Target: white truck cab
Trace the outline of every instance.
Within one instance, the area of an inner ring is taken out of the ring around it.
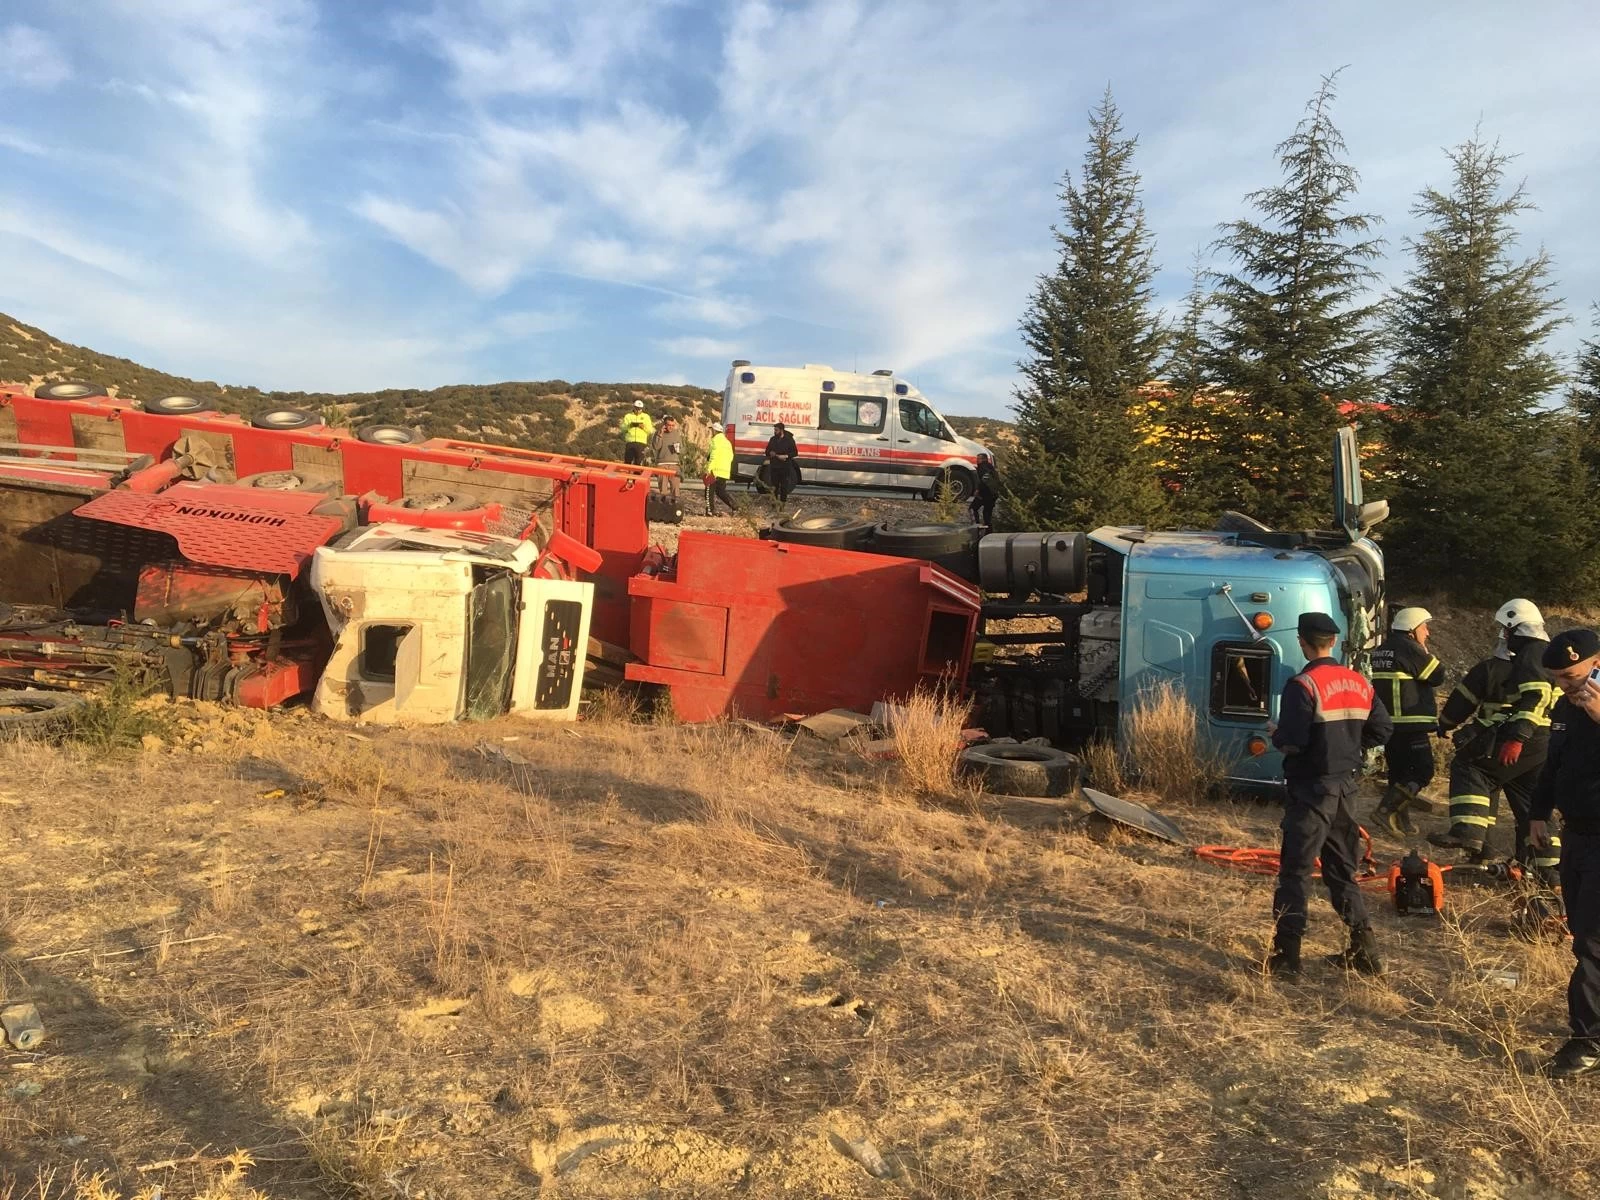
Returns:
[[[981,444],[958,435],[916,388],[885,369],[868,373],[843,372],[819,363],[792,368],[753,365],[745,360],[734,360],[723,396],[723,427],[735,450],[735,479],[749,480],[763,463],[765,447],[780,420],[795,437],[802,484],[905,489],[932,497],[945,477],[957,499],[968,499],[975,491],[977,455],[989,451]]]
[[[330,718],[379,723],[434,723],[512,715],[575,720],[582,686],[594,585],[530,575],[540,551],[533,542],[462,531],[380,524],[366,527],[314,552],[310,580],[336,642],[313,696],[313,710]]]

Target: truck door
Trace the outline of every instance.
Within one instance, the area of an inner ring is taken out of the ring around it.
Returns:
[[[902,396],[898,403],[898,428],[895,433],[895,458],[905,472],[898,480],[898,486],[912,486],[924,491],[935,484],[941,465],[958,448],[954,436],[941,417],[927,405],[917,400]]]
[[[1344,530],[1353,542],[1361,536],[1361,512],[1363,505],[1363,491],[1359,453],[1355,429],[1344,425],[1337,433],[1334,449],[1334,516],[1336,526]]]

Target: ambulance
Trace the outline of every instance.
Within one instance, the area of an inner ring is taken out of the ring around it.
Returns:
[[[846,372],[815,363],[796,368],[756,366],[745,360],[734,360],[723,395],[723,427],[735,450],[734,478],[752,480],[764,461],[764,452],[775,423],[782,422],[795,437],[799,455],[800,481],[804,484],[908,490],[934,499],[946,478],[956,499],[967,500],[975,492],[977,455],[989,452],[982,444],[957,434],[916,388],[885,369],[866,373]]]

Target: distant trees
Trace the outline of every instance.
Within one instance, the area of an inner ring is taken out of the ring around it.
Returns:
[[[1124,136],[1121,116],[1108,89],[1090,116],[1088,146],[1077,178],[1066,174],[1061,193],[1063,224],[1053,230],[1059,258],[1054,272],[1040,278],[1020,329],[1029,356],[1019,365],[1024,381],[1015,394],[1019,445],[1009,460],[1006,477],[1013,523],[1040,529],[1085,529],[1110,520],[1136,523],[1155,518],[1163,506],[1151,449],[1135,412],[1139,388],[1151,378],[1163,344],[1160,326],[1152,309],[1153,251],[1133,162],[1136,138]]]

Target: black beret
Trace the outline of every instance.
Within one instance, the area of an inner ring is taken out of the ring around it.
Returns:
[[[1320,640],[1338,635],[1340,631],[1338,626],[1328,614],[1320,612],[1306,612],[1299,616],[1297,629],[1299,634],[1310,639]]]
[[[1579,628],[1562,633],[1553,638],[1542,654],[1541,662],[1546,669],[1555,670],[1566,668],[1600,653],[1600,635],[1591,629]]]

